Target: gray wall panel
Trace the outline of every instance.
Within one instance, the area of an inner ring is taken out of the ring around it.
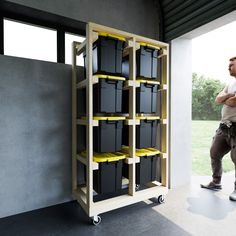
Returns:
[[[71,192],[71,67],[67,65],[4,56],[0,56],[0,106],[1,110],[0,121],[0,133],[1,133],[0,146],[0,217],[59,203],[70,200]]]
[[[128,0],[119,0],[121,1],[113,0],[69,0],[65,1],[61,0],[43,0],[39,1],[25,0],[7,0],[10,2],[18,3],[23,5],[56,14],[75,19],[80,21],[87,22],[91,21],[96,23],[101,24],[119,29],[153,38],[158,38],[158,17],[156,5],[154,4],[154,0]]]

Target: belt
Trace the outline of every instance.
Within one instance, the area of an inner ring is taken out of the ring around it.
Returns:
[[[220,123],[220,128],[227,128],[236,127],[236,122],[232,122],[231,121],[227,122],[224,122]]]
[[[219,128],[221,129],[223,133],[227,134],[229,136],[235,137],[236,135],[236,122],[231,122],[229,123],[220,123],[220,124]]]

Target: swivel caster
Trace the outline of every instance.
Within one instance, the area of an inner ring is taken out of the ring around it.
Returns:
[[[98,225],[101,223],[101,217],[99,216],[94,216],[92,221],[93,225],[97,226]]]
[[[159,195],[161,196],[158,196],[157,200],[159,204],[161,204],[165,202],[164,195]]]
[[[140,185],[138,184],[136,184],[135,187],[135,191],[138,191],[140,189]]]

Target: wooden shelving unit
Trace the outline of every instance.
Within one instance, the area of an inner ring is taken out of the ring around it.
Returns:
[[[86,40],[81,44],[74,41],[73,46],[72,85],[72,190],[74,199],[78,201],[89,217],[93,218],[94,222],[100,222],[101,218],[97,215],[112,210],[155,197],[161,197],[167,194],[168,190],[168,176],[169,144],[169,106],[168,77],[169,49],[168,44],[144,37],[92,23],[88,23],[86,27]],[[93,43],[98,37],[98,32],[104,32],[126,38],[126,47],[123,54],[129,54],[129,79],[125,84],[125,89],[129,89],[129,118],[126,122],[126,125],[129,125],[129,140],[129,157],[124,161],[129,164],[129,170],[128,193],[120,196],[96,202],[93,201],[93,170],[98,168],[98,164],[93,161],[93,127],[99,125],[98,121],[93,120],[93,84],[99,81],[93,74],[92,63],[92,53]],[[136,88],[140,86],[140,83],[136,81],[136,51],[140,46],[140,42],[145,43],[161,49],[159,54],[161,69],[160,83],[161,111],[160,121],[161,131],[161,182],[155,181],[149,184],[147,189],[136,191],[135,176],[135,164],[140,161],[136,154],[136,125],[139,125],[139,120],[136,119]],[[77,88],[83,88],[86,87],[86,120],[77,120],[76,115],[77,112],[76,99]],[[77,154],[77,139],[76,128],[77,124],[86,125],[86,159]],[[86,63],[87,65],[86,72],[87,79],[77,84],[76,71],[76,57],[81,54],[86,49]],[[77,181],[77,160],[86,165],[86,186],[78,186]]]

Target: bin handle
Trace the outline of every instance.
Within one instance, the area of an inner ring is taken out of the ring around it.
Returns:
[[[107,81],[107,83],[112,84],[116,84],[117,82],[117,80],[110,79],[106,79]]]
[[[151,88],[155,86],[155,84],[153,84],[145,83],[145,86]]]
[[[117,122],[117,120],[107,120],[107,123],[112,124],[118,123]]]

